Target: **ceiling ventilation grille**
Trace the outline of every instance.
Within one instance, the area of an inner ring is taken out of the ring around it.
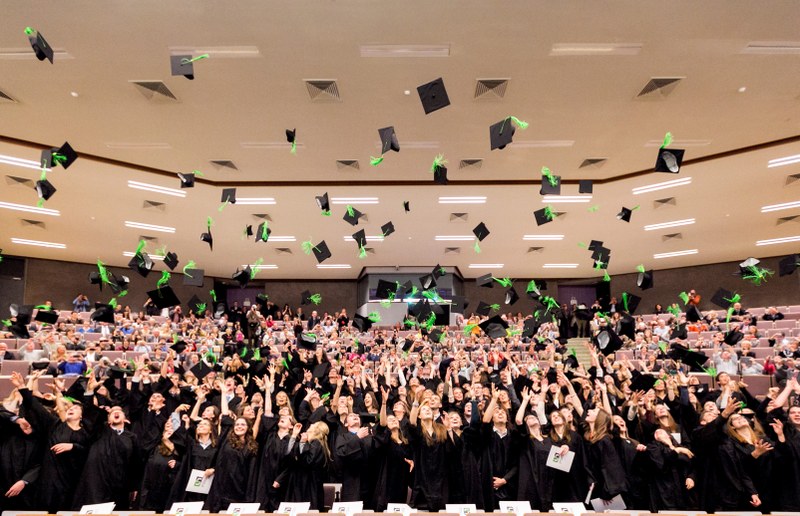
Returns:
[[[653,203],[654,208],[658,208],[668,206],[673,206],[677,205],[676,197],[670,197],[654,200]]]
[[[12,97],[8,94],[1,90],[0,91],[0,104],[4,104],[17,103],[17,101]]]
[[[146,98],[151,101],[164,100],[177,101],[177,98],[162,81],[140,81],[134,80],[129,82],[135,86],[137,90]]]
[[[33,187],[33,181],[30,179],[22,177],[7,175],[6,178],[6,183],[12,186],[20,185],[28,187]]]
[[[468,213],[457,213],[453,212],[455,213],[450,213],[450,214],[449,218],[450,222],[462,223],[468,221],[469,215]]]
[[[264,220],[271,222],[272,222],[272,220],[269,214],[254,213],[252,215],[255,219],[263,221]]]
[[[544,251],[544,247],[538,246],[534,246],[532,247],[528,247],[527,253],[541,253]]]
[[[445,247],[444,253],[447,254],[460,254],[462,248],[458,247]]]
[[[650,79],[638,94],[636,98],[665,98],[670,95],[678,84],[685,77],[655,77]]]
[[[142,207],[145,209],[155,209],[161,211],[166,211],[166,203],[149,200],[144,200]]]
[[[503,99],[508,85],[509,79],[477,79],[476,82],[474,100],[498,100]]]
[[[459,164],[459,169],[463,169],[476,170],[482,168],[483,159],[462,159]]]
[[[341,101],[338,86],[335,80],[305,80],[306,85],[310,99],[315,102],[322,102]]]
[[[275,252],[280,255],[289,255],[293,254],[291,248],[277,248],[276,247]]]
[[[582,162],[578,168],[599,168],[603,166],[606,162],[608,158],[585,158]]]
[[[222,169],[239,170],[233,161],[229,160],[211,160],[210,163],[217,168]]]
[[[360,170],[360,165],[358,160],[348,159],[343,159],[341,160],[336,160],[336,165],[339,170]]]
[[[787,176],[785,184],[789,185],[799,180],[800,180],[800,174],[793,174]]]
[[[683,237],[682,233],[673,233],[669,234],[666,234],[662,236],[662,241],[666,242],[667,241],[678,239],[683,239]]]
[[[158,237],[151,236],[145,235],[140,235],[138,240],[143,240],[148,243],[157,243],[158,241]]]
[[[780,225],[784,224],[788,222],[796,222],[796,223],[800,222],[800,215],[797,215],[793,216],[781,217],[776,220],[776,225]]]
[[[46,225],[44,222],[36,220],[30,219],[23,219],[25,218],[19,220],[22,226],[27,227],[33,226],[42,229],[46,229]]]

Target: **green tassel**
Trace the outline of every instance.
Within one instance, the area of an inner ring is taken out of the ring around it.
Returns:
[[[34,308],[34,309],[39,310],[43,310],[50,311],[51,309],[48,305],[44,305],[36,305]]]
[[[409,297],[413,297],[412,298],[419,292],[419,289],[414,285],[412,285],[412,289],[410,293],[409,292]]]
[[[205,303],[197,303],[196,306],[196,312],[199,314],[203,314],[206,310],[207,304]]]
[[[662,353],[666,353],[666,343],[662,341],[659,342],[659,347],[662,352]]]
[[[547,205],[544,209],[544,213],[546,218],[551,221],[555,218],[555,214],[551,206]]]
[[[604,270],[604,274],[603,279],[604,282],[609,282],[611,281],[611,277],[608,273],[607,270]]]
[[[507,335],[510,337],[517,336],[515,335],[519,335],[523,332],[522,331],[521,329],[514,329],[508,328],[507,331]]]
[[[201,171],[197,170],[193,170],[193,174],[198,177],[204,177],[204,175]]]
[[[463,333],[464,335],[468,336],[473,332],[474,328],[478,326],[478,324],[467,324],[464,328]]]
[[[542,168],[541,172],[544,177],[546,177],[550,185],[554,187],[558,185],[558,178],[554,175],[552,174],[551,170],[547,167],[542,167]]]
[[[1,321],[4,326],[9,327],[13,324],[12,323],[9,319],[5,319]]]
[[[377,166],[382,162],[384,158],[383,156],[378,156],[380,157],[371,157],[370,164],[372,166]]]
[[[165,245],[160,248],[159,248],[153,253],[157,256],[161,256],[162,257],[166,255],[166,245]]]
[[[204,355],[204,359],[206,359],[206,361],[210,362],[215,365],[216,365],[217,361],[217,357],[214,353],[210,352],[208,352]]]
[[[509,117],[520,129],[524,130],[528,128],[529,124],[526,122],[521,120],[514,116]]]
[[[585,249],[588,249],[588,245],[586,243],[582,242],[578,242],[578,246]]]
[[[182,272],[185,275],[191,277],[191,275],[187,273],[187,270],[190,270],[195,268],[196,267],[196,263],[192,260],[191,260],[183,267]]]
[[[675,316],[676,318],[680,317],[680,312],[681,314],[680,308],[674,304],[667,307],[667,311]]]
[[[112,298],[107,304],[113,308],[116,308],[118,305],[117,298]]]
[[[39,207],[39,208],[43,207],[45,200],[42,198],[40,198],[37,203],[37,207]]]
[[[355,215],[354,209],[353,206],[349,205],[347,205],[346,208],[347,215],[350,217],[354,217]]]
[[[146,242],[142,238],[139,242],[135,252],[135,255],[140,255],[144,250],[146,246]]]
[[[496,278],[492,277],[492,279],[498,282],[501,286],[505,288],[509,288],[512,286],[513,282],[510,278]]]
[[[679,298],[681,299],[685,306],[689,301],[689,295],[684,291],[679,294]]]
[[[207,218],[207,229],[208,227],[209,231],[213,224],[213,220],[209,215]]]
[[[180,62],[185,65],[186,64],[192,63],[199,60],[209,58],[209,54],[203,54],[201,55],[190,59],[184,58]]]
[[[62,398],[63,400],[73,404],[77,403],[77,400],[75,398],[68,396],[63,396]]]
[[[673,138],[672,134],[671,132],[667,132],[663,140],[661,147],[662,149],[671,145]]]
[[[24,29],[24,33],[29,36],[33,35],[35,31],[32,27],[27,27]]]
[[[448,161],[444,158],[443,154],[438,154],[434,159],[430,170],[432,174],[433,173],[434,173],[440,168],[444,165],[448,163]]]
[[[179,340],[179,336],[177,333],[173,333],[172,336],[173,344],[177,343]]]
[[[499,312],[500,308],[500,305],[498,304],[494,304],[490,305],[491,310],[495,312]]]
[[[317,293],[310,296],[309,299],[314,305],[318,305],[322,303],[322,298],[321,294]]]
[[[105,266],[102,261],[98,260],[97,263],[98,272],[100,276],[102,283],[106,283],[106,284],[110,283],[109,274],[106,267]]]
[[[535,280],[531,280],[528,284],[526,289],[526,293],[528,293],[538,291],[538,288],[535,282]]]
[[[707,368],[702,368],[704,372],[712,377],[716,377],[717,373],[716,367],[712,366]]]
[[[597,212],[599,210],[599,206],[597,205],[595,205],[588,208],[587,211],[591,213]]]
[[[640,205],[637,205],[632,208],[631,207],[631,211],[635,211],[639,209],[640,209]]]
[[[412,327],[416,324],[415,323],[413,320],[407,319],[404,321],[404,325],[407,327]]]
[[[253,355],[251,359],[251,361],[260,361],[261,359],[261,352],[259,347],[256,347],[253,353]]]
[[[286,370],[287,370],[291,369],[289,367],[288,361],[287,363],[286,358],[283,358],[281,361],[282,364]]]
[[[436,316],[434,313],[431,313],[424,322],[420,323],[420,326],[424,328],[429,331],[433,326],[435,322]]]
[[[320,213],[324,216],[331,216],[331,211],[329,210],[324,210]]]
[[[629,303],[629,295],[627,292],[623,292],[622,295],[622,299],[625,312],[629,312],[628,301]]]
[[[478,239],[477,241],[476,239],[474,246],[474,250],[476,253],[480,253],[481,251],[481,250]]]
[[[439,268],[439,272],[442,276],[443,275],[447,274],[447,271],[445,267],[441,267]]]
[[[358,254],[359,259],[362,259],[367,257],[367,252],[365,247],[363,246],[359,246],[359,256]]]
[[[392,303],[392,301],[390,300],[383,300],[379,302],[381,307],[387,309],[391,307]]]
[[[40,177],[40,181],[44,181],[46,179],[47,173],[48,171],[44,165],[45,164],[43,161],[42,173],[41,171]]]
[[[251,268],[250,277],[252,281],[260,270],[259,266],[263,264],[263,258],[258,258]]]
[[[645,273],[645,268],[643,264],[641,264],[636,267],[636,268],[639,273]]]
[[[297,151],[297,145],[296,141],[293,141],[291,144],[291,148],[290,153],[294,155],[296,155]]]
[[[268,226],[268,222],[264,221],[263,225],[262,225],[261,240],[266,241],[268,241],[269,235]]]
[[[228,202],[230,201],[226,200],[218,207],[218,211],[221,212],[223,211],[225,207],[230,203]]]
[[[244,358],[246,355],[248,351],[248,349],[245,345],[241,351],[239,355],[242,358]]]
[[[302,242],[301,247],[304,253],[308,255],[309,254],[311,254],[313,248],[314,248],[313,244],[311,240],[307,240],[307,241]]]
[[[213,302],[215,303],[217,302],[217,298],[215,290],[214,291],[213,289],[209,291],[209,293],[211,297]]]
[[[541,301],[546,307],[545,315],[552,309],[558,309],[559,305],[557,301],[553,298],[549,296],[542,296]]]
[[[381,321],[381,316],[379,312],[375,311],[368,313],[368,319],[373,323],[377,323]]]
[[[162,286],[166,284],[170,281],[171,275],[169,271],[162,271],[162,275],[160,279],[157,282],[157,288],[161,288]]]
[[[726,298],[723,298],[724,300],[729,302],[731,306],[733,304],[741,301],[741,295],[737,293],[730,299]]]
[[[597,261],[596,262],[594,268],[598,270],[602,269],[605,264],[605,263],[599,260]]]
[[[755,266],[749,266],[747,273],[742,276],[743,279],[748,280],[755,284],[756,286],[760,286],[762,282],[766,282],[768,277],[775,273],[771,270],[766,268],[762,268]]]

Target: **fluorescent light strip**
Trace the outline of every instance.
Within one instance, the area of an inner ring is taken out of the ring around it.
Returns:
[[[175,228],[171,227],[162,226],[146,224],[138,222],[130,221],[125,221],[125,226],[131,228],[142,229],[160,232],[171,233],[175,233]]]
[[[380,242],[384,241],[384,237],[380,235],[374,236],[368,236],[370,235],[366,236],[366,241],[370,242],[374,242],[376,241]],[[344,236],[344,241],[349,242],[353,242],[356,240],[351,236]]]
[[[774,239],[760,240],[756,242],[756,246],[760,246],[778,244],[795,242],[800,241],[800,236],[791,236],[793,237],[776,238]]]
[[[524,235],[522,240],[529,241],[559,241],[564,239],[564,235],[559,235],[556,234],[552,235]]]
[[[32,50],[30,46],[22,48],[4,48],[0,49],[0,59],[17,60],[32,60],[36,59],[36,55]],[[53,48],[54,56],[54,60],[74,59],[74,56],[72,55],[66,50],[62,48]]]
[[[346,264],[317,264],[316,268],[321,269],[350,269],[352,265]]]
[[[435,241],[472,241],[477,237],[470,235],[440,235],[435,237]]]
[[[781,166],[789,165],[794,164],[800,162],[800,154],[796,155],[773,159],[768,161],[768,168],[773,168]]]
[[[686,219],[656,224],[649,225],[645,225],[644,228],[645,231],[649,231],[662,229],[681,226],[694,224],[697,221],[693,218],[689,218],[691,219]]]
[[[689,255],[698,254],[698,249],[687,249],[689,250],[675,251],[677,252],[662,253],[654,254],[653,257],[654,259],[658,259],[683,256]]]
[[[293,236],[280,236],[270,235],[268,239],[268,242],[295,242],[297,237]]]
[[[202,47],[178,46],[168,46],[170,56],[183,55],[191,55],[195,56],[204,54],[208,54],[210,59],[231,58],[250,58],[261,57],[260,50],[255,46],[224,46]]]
[[[774,205],[769,205],[761,207],[761,212],[764,213],[783,210],[787,209],[791,209],[800,207],[800,201],[791,202],[778,204]]]
[[[348,204],[379,204],[379,197],[332,197],[330,200],[331,204],[337,205]]]
[[[283,141],[279,142],[240,142],[240,146],[245,149],[254,149],[277,150],[281,150],[290,149],[292,145],[290,143]],[[297,143],[295,147],[302,149],[305,145],[302,143]]]
[[[487,202],[487,196],[476,196],[470,197],[439,197],[437,201],[441,204],[483,204]]]
[[[22,205],[14,203],[4,202],[0,202],[0,208],[10,209],[13,210],[33,213],[45,215],[60,216],[60,212],[59,210]]]
[[[12,243],[23,245],[27,245],[43,247],[50,248],[63,249],[67,248],[65,244],[39,241],[23,239],[19,238],[11,238]]]
[[[182,190],[176,189],[135,181],[128,180],[128,187],[141,190],[184,198],[186,197],[186,192]]]
[[[500,269],[504,267],[504,264],[470,264],[469,263],[468,268],[473,269]]]
[[[662,182],[635,188],[632,189],[632,193],[636,195],[681,186],[687,185],[691,183],[692,179],[691,177],[685,177],[679,179]]]
[[[641,51],[642,47],[642,43],[554,43],[551,48],[550,56],[597,56],[620,55],[638,55]]]
[[[450,53],[450,47],[448,43],[441,45],[362,45],[359,47],[360,53],[360,57],[373,58],[418,58],[441,57],[449,57]]]
[[[554,203],[587,203],[591,201],[592,197],[591,195],[585,196],[551,195],[544,195],[541,200],[542,202],[547,204]]]
[[[258,265],[252,264],[244,264],[240,267],[245,268],[250,267],[251,269],[258,270],[271,270],[278,269],[278,265],[274,264],[262,264]]]
[[[152,254],[148,254],[151,260],[156,261],[163,261],[165,257],[161,256]],[[136,253],[128,251],[124,251],[122,254],[126,257],[134,257]]]
[[[572,147],[576,141],[572,140],[530,140],[524,141],[514,141],[511,145],[516,148],[555,148]]]
[[[42,170],[41,163],[31,160],[19,158],[11,156],[4,155],[0,155],[0,163],[32,169],[37,170]],[[50,168],[46,168],[45,171],[50,172]]]
[[[261,198],[253,197],[252,198],[246,197],[237,197],[235,204],[242,205],[275,205],[276,201],[274,198],[268,197]]]
[[[541,267],[551,269],[573,269],[578,268],[579,264],[575,263],[546,263]]]

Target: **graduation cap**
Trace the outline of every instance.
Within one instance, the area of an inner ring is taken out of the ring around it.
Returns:
[[[469,306],[469,302],[465,296],[460,296],[454,295],[451,299],[450,309],[452,313],[459,313],[463,314],[464,310]]]
[[[670,359],[677,361],[689,366],[691,371],[702,372],[703,370],[702,366],[709,360],[709,357],[702,353],[692,351],[678,344],[672,344],[667,354]]]
[[[317,335],[313,333],[302,332],[297,342],[298,346],[302,349],[314,351],[317,346]]]
[[[410,314],[417,318],[419,320],[425,320],[433,311],[430,304],[427,299],[422,299],[413,306],[408,309]]]
[[[258,227],[255,234],[255,242],[267,242],[272,231],[269,227],[267,221],[263,221]]]
[[[29,42],[36,56],[39,61],[48,60],[53,64],[54,58],[54,52],[40,32],[36,31],[28,26],[25,30],[26,35],[28,36]]]
[[[436,280],[433,274],[427,274],[419,278],[420,283],[423,290],[427,290],[436,286],[437,284]]]
[[[193,188],[195,185],[195,173],[189,173],[189,174],[177,173],[178,177],[180,181],[180,188]]]
[[[622,207],[620,211],[616,216],[617,218],[626,222],[629,222],[633,212],[633,209],[625,208],[627,207]]]
[[[381,154],[384,154],[389,151],[399,152],[400,146],[393,126],[389,126],[378,130],[381,142]]]
[[[395,229],[392,222],[390,221],[385,224],[381,226],[381,231],[382,235],[384,238],[390,235],[395,232]]]
[[[404,337],[404,342],[402,346],[402,351],[407,352],[412,348],[415,343],[415,339],[408,337]]]
[[[431,274],[435,275],[434,276],[434,277],[439,278],[443,277],[447,274],[447,270],[443,267],[438,264],[432,269]]]
[[[542,175],[541,180],[540,195],[561,195],[561,176],[555,175],[549,175],[551,176]]]
[[[494,280],[492,275],[493,274],[489,273],[476,278],[476,284],[481,287],[493,288],[494,284]]]
[[[579,183],[579,191],[578,189],[579,194],[593,194],[593,180],[580,180]]]
[[[623,291],[622,296],[622,307],[624,311],[630,314],[634,314],[638,306],[641,301],[641,297]]]
[[[422,105],[426,115],[450,105],[449,98],[441,77],[430,82],[417,87],[417,89]]]
[[[211,232],[210,225],[208,225],[207,228],[207,232],[202,233],[200,237],[200,239],[204,242],[208,243],[209,245],[210,250],[213,251],[213,236]]]
[[[641,391],[646,392],[653,388],[658,379],[654,376],[650,374],[640,374],[634,378],[630,385],[631,392],[637,392]]]
[[[186,349],[188,346],[186,342],[182,340],[179,340],[169,347],[169,348],[176,352],[175,353],[179,355],[183,353]]]
[[[721,308],[727,310],[733,303],[730,301],[735,297],[733,293],[723,288],[719,288],[712,297],[711,300],[712,303]]]
[[[486,303],[483,301],[479,301],[478,307],[476,309],[476,313],[479,315],[488,317],[490,313],[492,308],[490,304]]]
[[[190,371],[201,383],[206,376],[214,371],[214,369],[201,360],[201,361],[191,368]]]
[[[100,322],[104,322],[110,324],[115,324],[114,309],[111,305],[100,303],[95,303],[95,309],[92,313],[90,317],[92,321]]]
[[[190,55],[179,55],[170,57],[171,71],[172,76],[183,76],[190,80],[194,80],[194,76],[193,63],[199,59],[208,58],[208,53],[194,58]]]
[[[433,329],[432,329],[428,337],[431,342],[440,342],[442,338],[445,334],[440,329],[436,328],[435,328]],[[440,362],[440,369],[442,365]],[[451,360],[452,362],[452,359],[448,359]]]
[[[723,342],[732,346],[734,346],[740,342],[744,337],[743,333],[737,329],[733,329],[730,331],[726,332],[724,337]]]
[[[195,293],[190,299],[187,306],[189,310],[199,316],[201,316],[205,311],[207,306]]]
[[[404,299],[413,289],[413,283],[409,280],[399,286],[397,290],[396,299]]]
[[[781,277],[792,274],[797,268],[798,262],[800,258],[797,254],[793,254],[782,258],[779,262],[779,276]]]
[[[290,152],[295,155],[297,146],[296,139],[296,128],[291,129],[286,129],[285,132],[287,142],[291,144],[291,148]]]
[[[248,266],[244,268],[246,269],[240,270],[237,268],[236,272],[232,275],[232,279],[238,282],[241,288],[244,288],[249,282],[251,278],[252,274],[252,269]]]
[[[533,280],[528,283],[526,289],[526,293],[529,298],[533,300],[537,300],[542,296],[541,291],[546,288],[546,283],[544,287],[542,282],[538,282]]]
[[[173,252],[168,252],[164,257],[163,263],[173,271],[179,262],[177,254]]]
[[[484,332],[488,336],[493,339],[501,338],[505,337],[507,333],[508,323],[499,315],[495,315],[495,316],[479,324],[479,326]]]
[[[555,219],[555,214],[549,206],[546,207],[533,212],[535,220],[538,226],[546,224],[550,222]]]
[[[220,202],[225,203],[236,204],[236,188],[226,188],[222,190]]]
[[[366,412],[358,412],[361,427],[366,427],[371,425],[375,425],[377,421],[377,415]]]
[[[10,331],[15,338],[20,339],[29,339],[31,337],[26,324],[16,323],[6,328]]]
[[[511,143],[515,132],[515,128],[513,124],[514,122],[522,129],[527,128],[527,123],[523,122],[515,117],[510,116],[490,126],[490,150],[498,149],[502,150],[507,145]]]
[[[372,326],[372,321],[368,318],[356,313],[353,318],[352,325],[356,327],[359,331],[364,332],[368,331]]]
[[[244,236],[246,237],[250,237],[254,235],[253,227],[251,224],[247,224],[244,231]]]
[[[367,243],[366,232],[364,229],[362,229],[351,235],[357,246],[360,249],[366,246]]]
[[[147,292],[148,295],[157,308],[162,309],[182,304],[170,286],[164,286]]]
[[[52,325],[56,324],[60,315],[56,311],[42,310],[38,310],[34,320],[40,322]]]
[[[623,343],[619,336],[610,328],[604,326],[593,339],[601,353],[607,355],[615,352],[623,346]]]
[[[593,252],[600,248],[603,248],[603,241],[593,240],[591,240],[587,248],[588,250]]]
[[[396,283],[380,279],[379,279],[376,291],[376,296],[381,299],[390,299],[396,296],[397,289],[397,285]]]
[[[332,255],[325,241],[323,240],[312,249],[313,252],[318,263],[321,263],[332,256]]]
[[[404,211],[407,213],[411,211],[410,208],[410,201],[403,201]]]
[[[515,304],[518,300],[519,296],[514,288],[512,287],[506,291],[505,298],[505,304],[507,305],[511,305]]]
[[[685,151],[684,149],[669,149],[663,147],[659,149],[655,166],[655,171],[658,172],[672,173],[676,174],[680,172],[680,168],[682,163]]]
[[[490,232],[486,226],[482,221],[472,231],[473,233],[479,241],[483,241],[490,233]]]
[[[637,286],[643,290],[646,290],[652,288],[654,284],[653,279],[653,270],[647,271],[642,270],[638,273],[637,280]]]
[[[320,196],[315,196],[315,200],[318,207],[324,215],[330,215],[330,205],[329,196],[327,192]]]
[[[697,322],[702,319],[702,315],[700,311],[696,306],[692,305],[688,305],[686,308],[686,320],[689,322]]]
[[[136,271],[143,277],[147,277],[154,266],[154,263],[147,253],[141,251],[132,257],[128,264],[129,268]]]
[[[444,185],[448,184],[447,169],[443,164],[435,164],[432,171],[433,173],[433,179],[436,184]]]
[[[73,162],[77,160],[78,155],[68,142],[65,142],[61,147],[43,151],[42,156],[42,162],[46,161],[48,168],[52,168],[53,166],[60,165],[66,170]],[[45,160],[45,153],[49,154],[48,155]]]
[[[308,305],[312,303],[311,296],[312,298],[312,294],[310,290],[306,290],[301,293],[301,303],[300,301],[301,306]]]
[[[44,201],[48,200],[56,193],[57,189],[46,179],[36,181],[35,188],[40,199],[44,200]]]
[[[348,206],[342,219],[354,226],[358,225],[360,219],[364,214],[352,206]]]
[[[183,282],[184,286],[203,287],[204,283],[204,269],[198,269],[185,269],[183,276]]]
[[[534,318],[529,318],[524,320],[522,334],[520,335],[524,338],[531,338],[535,335],[538,330],[540,323]]]

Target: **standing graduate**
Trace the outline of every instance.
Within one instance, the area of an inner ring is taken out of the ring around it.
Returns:
[[[308,428],[307,432],[301,433],[302,425],[295,424],[290,442],[294,459],[291,466],[287,484],[286,501],[291,502],[310,502],[310,510],[322,510],[324,506],[324,492],[323,485],[331,459],[331,455],[327,443],[329,430],[327,425],[320,421],[314,423]]]
[[[481,438],[481,419],[477,401],[474,398],[464,406],[464,416],[469,422],[464,426],[460,414],[454,411],[450,412],[446,420],[448,423],[447,462],[449,503],[474,503],[478,509],[483,509],[484,505],[480,466],[483,444]]]
[[[775,499],[773,507],[775,510],[796,512],[800,510],[800,492],[797,488],[800,478],[800,406],[791,406],[788,411],[788,419],[785,424],[779,419],[774,419],[771,426],[777,437],[774,460],[775,471],[780,473],[776,475]]]
[[[694,488],[694,480],[691,470],[691,460],[695,455],[687,448],[679,445],[671,435],[663,428],[655,430],[653,441],[646,447],[650,465],[649,486],[650,510],[655,513],[661,511],[678,510],[688,507],[689,491]]]
[[[23,510],[36,508],[37,502],[35,498],[41,465],[43,445],[47,437],[40,428],[34,427],[28,419],[34,420],[30,411],[23,404],[23,396],[29,396],[30,392],[19,374],[14,374],[13,381],[16,388],[0,408],[0,510],[18,509]]]
[[[205,507],[212,513],[218,513],[232,503],[249,501],[251,497],[248,491],[256,464],[257,444],[246,419],[240,416],[235,421],[232,429],[220,445],[212,484],[206,502]]]
[[[559,454],[563,455],[569,451],[576,453],[569,472],[565,472],[551,468],[551,473],[553,480],[552,502],[582,502],[588,489],[587,479],[587,466],[585,460],[583,440],[567,423],[562,413],[558,410],[554,410],[549,414],[550,428],[549,437],[553,445],[560,448]],[[549,510],[550,506],[542,509]]]
[[[262,508],[268,512],[275,512],[283,499],[285,491],[285,477],[291,462],[291,453],[290,440],[292,428],[297,423],[292,416],[287,413],[276,417],[272,412],[272,406],[270,394],[271,380],[265,375],[265,383],[267,395],[264,399],[264,413],[262,417],[258,435],[258,440],[261,445],[261,451],[254,490],[254,501],[259,502]]]
[[[145,464],[142,482],[139,492],[138,503],[139,509],[146,510],[152,510],[160,513],[164,512],[170,507],[169,500],[170,491],[177,477],[179,453],[171,439],[173,432],[172,421],[167,421],[165,425],[160,443],[154,448]]]
[[[379,426],[375,427],[373,439],[375,457],[378,463],[378,472],[374,497],[375,510],[381,512],[386,510],[388,503],[406,503],[408,495],[408,489],[413,471],[414,463],[412,459],[413,453],[408,441],[401,431],[400,422],[394,414],[387,416],[388,391],[383,390],[383,402],[381,406]]]
[[[552,504],[552,477],[546,463],[552,444],[549,438],[541,433],[541,422],[538,413],[525,413],[528,406],[533,399],[532,406],[543,411],[544,404],[538,394],[532,397],[528,388],[524,387],[522,391],[522,402],[518,410],[515,421],[519,428],[520,440],[520,452],[517,495],[516,500],[528,501],[534,511],[543,511]]]
[[[193,431],[190,427],[188,417],[184,415],[184,424],[172,437],[172,441],[178,444],[183,450],[183,456],[169,498],[169,503],[181,502],[204,501],[208,497],[204,494],[185,491],[192,470],[204,471],[206,477],[211,476],[214,472],[218,449],[216,431],[210,419],[200,419]]]
[[[434,421],[433,412],[427,401],[420,402],[423,392],[420,388],[413,404],[409,419],[409,430],[414,453],[414,461],[415,467],[411,499],[412,505],[419,510],[434,512],[444,509],[447,498],[447,485],[445,469],[447,430],[443,425]]]
[[[346,502],[362,500],[369,504],[371,499],[369,484],[369,462],[373,441],[369,427],[362,427],[359,414],[351,411],[345,418],[344,428],[337,433],[334,452],[334,459],[339,465],[342,476],[341,480],[342,484],[341,501]]]
[[[518,469],[518,456],[516,430],[509,424],[508,413],[497,403],[503,391],[493,386],[492,398],[484,413],[482,429],[483,453],[481,457],[481,475],[483,487],[484,510],[488,512],[499,508],[499,501],[513,500],[517,493],[516,485]]]

